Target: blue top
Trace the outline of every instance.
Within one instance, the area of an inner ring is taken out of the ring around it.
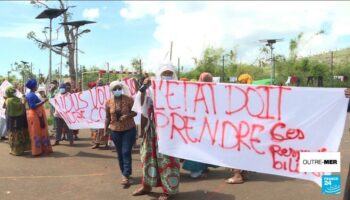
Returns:
[[[41,102],[41,101],[38,97],[34,92],[31,92],[26,95],[26,99],[30,108],[33,109],[37,108],[36,107],[36,104]]]

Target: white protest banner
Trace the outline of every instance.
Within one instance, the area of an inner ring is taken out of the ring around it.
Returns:
[[[136,95],[137,91],[137,87],[134,79],[130,78],[126,78],[124,79],[123,80],[123,81],[128,88],[130,93],[130,97],[131,96],[134,98]]]
[[[63,96],[52,98],[49,100],[51,105],[58,111],[67,124],[70,129],[76,129],[93,128],[97,129],[104,128],[106,111],[105,110],[105,105],[107,100],[111,97],[111,93],[108,86],[101,87],[96,87],[90,90],[83,91],[77,93],[67,94]]]
[[[309,180],[321,185],[321,177],[323,173],[299,172],[299,152],[303,151],[318,152],[334,152],[338,151],[344,128],[348,100],[344,95],[344,89],[286,87],[272,86],[260,86],[232,84],[183,82],[173,81],[153,81],[154,99],[154,114],[157,124],[159,151],[164,154],[180,158],[221,166]]]

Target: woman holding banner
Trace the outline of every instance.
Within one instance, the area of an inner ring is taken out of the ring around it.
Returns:
[[[207,177],[206,172],[208,172],[208,167],[215,167],[208,164],[203,163],[189,160],[185,160],[183,164],[183,169],[189,171],[190,171],[190,177],[193,178],[203,178]],[[201,82],[213,82],[213,77],[210,73],[206,72],[203,72],[200,76],[198,81]]]
[[[144,195],[150,193],[153,187],[162,187],[163,192],[159,199],[160,200],[165,200],[169,198],[169,196],[178,193],[180,177],[180,164],[179,159],[158,153],[158,149],[156,128],[153,110],[153,99],[152,90],[148,89],[151,83],[150,79],[145,79],[144,84],[139,90],[135,98],[135,102],[133,110],[141,114],[141,135],[144,137],[141,145],[141,157],[143,172],[142,183],[142,187],[134,191],[133,196]],[[175,68],[172,64],[163,65],[158,72],[157,77],[158,80],[177,80]]]
[[[44,104],[48,99],[41,101],[40,100],[35,93],[37,89],[37,82],[35,79],[27,80],[26,87],[31,90],[26,96],[26,98],[29,108],[27,111],[27,115],[28,129],[30,134],[32,150],[32,156],[36,156],[40,155],[44,153],[53,153],[48,133],[48,128],[46,114],[44,108]]]
[[[55,110],[54,113],[54,119],[56,123],[56,140],[54,144],[55,145],[59,145],[59,141],[61,140],[62,134],[63,129],[67,130],[68,132],[67,136],[69,141],[69,144],[72,146],[74,142],[73,141],[73,130],[69,129],[66,123],[57,110]],[[60,93],[56,94],[55,98],[60,98],[61,96],[65,96],[68,94],[66,90],[66,84],[62,83],[64,84],[60,84],[59,88],[59,92]]]
[[[25,106],[22,100],[16,96],[16,90],[13,86],[6,89],[6,100],[4,106],[6,110],[7,122],[7,127],[9,138],[9,144],[11,149],[10,154],[17,156],[22,155],[25,151],[29,151],[31,148],[30,139],[28,131],[28,128],[25,110]]]
[[[110,89],[114,96],[106,101],[106,117],[104,134],[106,137],[108,127],[111,132],[111,137],[115,145],[117,152],[119,164],[122,175],[122,179],[121,184],[125,187],[130,186],[130,182],[129,178],[132,173],[132,147],[134,143],[136,136],[136,128],[135,123],[133,118],[136,116],[136,113],[131,110],[134,102],[133,98],[129,96],[129,91],[126,85],[119,81],[113,81],[110,85]]]

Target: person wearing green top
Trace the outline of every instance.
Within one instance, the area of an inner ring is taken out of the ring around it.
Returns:
[[[53,80],[50,85],[50,90],[48,96],[48,98],[54,98],[58,92],[58,84],[57,80]],[[50,103],[50,118],[54,119],[54,114],[55,110],[53,106]],[[53,120],[53,131],[56,131],[57,125],[56,126],[56,122],[57,121]]]
[[[18,156],[18,155],[22,155],[25,151],[29,151],[31,148],[30,137],[29,137],[25,106],[24,104],[24,100],[17,97],[16,94],[16,89],[13,87],[8,87],[5,92],[6,96],[6,100],[4,106],[6,110],[7,122],[7,129],[9,137],[9,144],[11,149],[10,154]]]

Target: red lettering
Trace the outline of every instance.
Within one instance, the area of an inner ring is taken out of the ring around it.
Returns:
[[[224,112],[228,115],[231,115],[235,113],[239,112],[245,108],[247,106],[248,102],[248,96],[247,94],[242,88],[231,85],[225,85],[225,88],[228,88],[229,102],[228,101],[229,109],[232,109],[232,91],[233,87],[238,90],[242,92],[244,96],[244,103],[240,106],[242,107],[240,107],[235,110],[226,111]]]
[[[167,84],[166,89],[166,93],[165,97],[167,102],[168,108],[171,110],[175,110],[181,108],[180,106],[174,107],[173,108],[170,104],[169,98],[170,96],[174,96],[174,93],[172,92],[170,92],[170,84],[174,84],[179,85],[179,83],[177,82],[167,81],[166,86]]]
[[[234,132],[233,131],[229,131],[229,133],[233,133],[237,133],[238,131],[237,127],[232,123],[229,121],[224,121],[222,127],[222,138],[221,138],[222,140],[220,146],[225,149],[231,149],[235,147],[235,145],[234,145],[230,147],[226,147],[225,144],[225,137],[227,130],[226,132],[226,127],[229,126],[233,128],[234,130]]]
[[[152,86],[154,93],[154,110],[165,110],[165,108],[163,107],[158,107],[157,100],[157,90],[156,85],[154,79],[152,82]],[[159,91],[161,89],[163,81],[160,81],[159,87]]]
[[[165,113],[159,112],[154,112],[155,121],[157,126],[157,127],[162,128],[163,128],[169,125],[170,122],[167,116],[168,115],[163,114]],[[165,123],[161,124],[160,123],[162,120],[159,119],[160,115],[161,116],[165,119],[166,119]]]
[[[212,129],[210,128],[210,124],[207,117],[204,118],[204,123],[202,127],[201,134],[199,140],[200,143],[204,134],[206,128],[208,130],[209,136],[210,136],[212,145],[214,145],[216,141],[216,137],[218,128],[219,120],[216,120],[215,125],[214,133],[212,133]]]
[[[82,96],[82,92],[80,92],[79,91],[78,96],[79,101],[85,104],[84,106],[80,107],[80,109],[86,109],[88,106],[88,102],[83,99],[82,100],[81,94]]]
[[[188,144],[188,141],[185,139],[187,138],[191,143],[195,143],[199,140],[196,138],[194,139],[190,137],[189,133],[188,131],[193,129],[193,127],[191,126],[189,126],[189,120],[195,120],[195,117],[183,116],[180,115],[176,113],[171,113],[170,115],[172,119],[172,124],[171,139],[173,139],[174,135],[174,131],[176,130],[180,135],[186,144]],[[174,122],[182,120],[183,126],[181,127],[179,126]],[[183,136],[182,131],[184,131],[186,136],[186,138]],[[177,118],[178,120],[175,119]]]
[[[248,101],[249,99],[249,95],[250,91],[253,91],[260,97],[261,101],[261,109],[260,113],[256,114],[251,113],[250,109],[249,108],[249,103],[246,108],[246,109],[249,115],[253,117],[257,117],[260,118],[259,116],[264,112],[264,108],[265,106],[264,101],[262,97],[258,91],[257,93],[257,90],[253,87],[248,87],[247,89]]]
[[[265,127],[261,125],[255,124],[252,125],[252,130],[250,136],[250,145],[254,151],[258,154],[262,155],[265,154],[265,151],[258,151],[255,147],[255,143],[261,143],[260,139],[254,137],[255,130],[258,129],[259,129],[259,133],[262,133],[260,132],[264,131]]]
[[[291,148],[282,148],[281,146],[277,145],[270,145],[269,149],[272,157],[272,167],[277,170],[282,170],[287,171],[293,173],[299,173],[299,151],[295,150]],[[280,160],[277,160],[277,154],[280,158]]]
[[[249,128],[249,124],[247,122],[243,121],[242,120],[239,124],[238,132],[237,132],[236,136],[237,142],[235,146],[234,145],[234,149],[236,146],[238,152],[239,151],[241,150],[241,146],[242,144],[246,146],[249,149],[251,149],[249,145],[242,139],[246,138],[249,134],[250,130]],[[246,130],[244,134],[243,133],[243,124],[246,128]]]
[[[203,85],[202,83],[198,83],[197,85],[197,89],[196,94],[194,101],[194,111],[196,114],[197,107],[197,103],[202,102],[204,103],[205,107],[205,111],[208,115],[209,113],[208,106],[206,100],[203,90]]]
[[[284,129],[286,128],[286,124],[282,122],[278,122],[271,128],[270,133],[272,141],[278,142],[282,142],[286,140],[292,140],[296,139],[303,140],[305,137],[303,131],[299,129],[295,129],[289,128],[286,130],[284,134],[278,133],[277,133],[276,129],[281,128],[279,129]]]
[[[265,91],[266,95],[266,110],[265,114],[267,115],[263,116],[259,115],[258,117],[262,119],[273,119],[276,117],[268,115],[270,114],[270,90],[275,88],[272,86],[258,86],[257,89],[263,89]]]

